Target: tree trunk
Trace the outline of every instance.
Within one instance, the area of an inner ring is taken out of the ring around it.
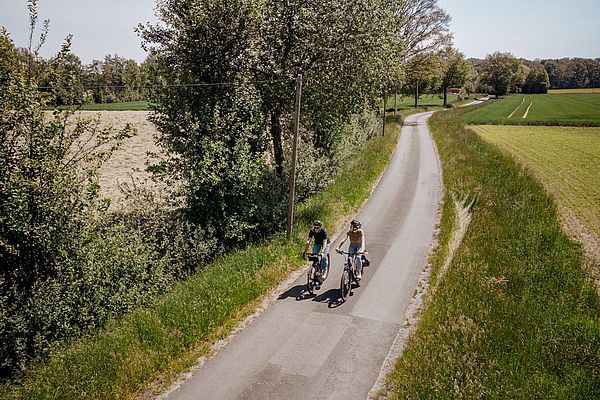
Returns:
[[[447,103],[447,88],[448,87],[444,86],[443,91],[443,106],[446,107]]]
[[[418,106],[419,88],[419,83],[417,80],[416,84],[415,93],[415,103],[414,108],[417,108]]]
[[[281,176],[283,172],[283,165],[284,157],[282,143],[282,139],[281,116],[282,112],[279,110],[272,111],[270,116],[271,120],[270,128],[273,144],[273,151],[275,162],[275,168],[278,176]]]

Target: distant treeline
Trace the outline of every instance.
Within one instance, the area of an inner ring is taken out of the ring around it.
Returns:
[[[552,59],[540,61],[549,75],[551,88],[556,89],[589,88],[596,87],[600,87],[600,58],[593,59],[575,58],[565,58],[561,59]]]
[[[535,69],[543,67],[548,75],[550,85],[550,89],[570,89],[600,87],[600,58],[593,59],[583,58],[570,58],[533,60],[533,61],[521,58],[517,60],[528,69]],[[481,72],[487,60],[471,58],[470,61],[477,72]]]
[[[19,49],[21,62],[25,65],[31,64],[30,74],[41,91],[52,93],[54,100],[58,106],[64,105],[98,103],[116,103],[130,101],[144,100],[148,98],[148,89],[157,84],[153,61],[149,58],[140,64],[134,60],[114,55],[106,55],[103,60],[94,60],[88,64],[83,64],[80,58],[71,52],[45,59],[41,57],[30,57],[26,49]]]

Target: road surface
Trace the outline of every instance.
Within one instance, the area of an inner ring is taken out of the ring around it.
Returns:
[[[344,304],[339,304],[339,283],[344,258],[333,251],[343,237],[339,237],[332,243],[330,275],[323,286],[312,296],[303,295],[306,279],[305,273],[255,320],[180,386],[168,394],[169,399],[357,399],[364,400],[378,378],[381,367],[399,331],[425,262],[435,229],[438,203],[441,197],[440,174],[437,157],[426,123],[431,113],[413,115],[407,119],[392,159],[381,180],[357,217],[364,225],[371,266],[365,268],[363,281]]]

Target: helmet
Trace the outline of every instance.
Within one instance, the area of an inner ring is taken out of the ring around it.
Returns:
[[[351,226],[357,228],[355,229],[360,229],[361,227],[361,222],[357,220],[352,220],[351,222]]]
[[[313,222],[313,226],[323,227],[321,226],[323,225],[322,221],[318,220],[316,220]]]

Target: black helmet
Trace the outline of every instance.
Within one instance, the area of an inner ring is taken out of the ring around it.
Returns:
[[[351,222],[351,226],[355,227],[356,229],[360,229],[361,227],[361,222],[357,220],[352,220]]]
[[[323,225],[322,221],[318,220],[316,220],[313,222],[313,226],[323,227],[321,226]]]

